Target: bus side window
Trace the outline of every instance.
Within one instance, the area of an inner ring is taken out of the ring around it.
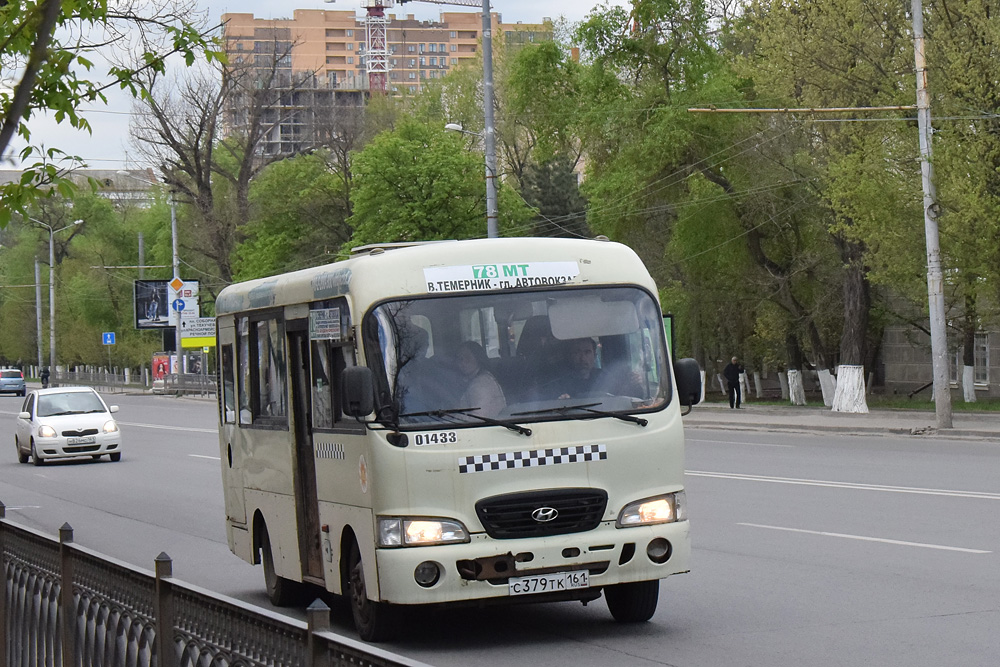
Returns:
[[[232,344],[228,344],[221,347],[221,379],[220,377],[222,420],[223,423],[235,423],[236,417],[234,388],[234,353]]]
[[[239,375],[239,385],[238,389],[239,397],[239,424],[251,424],[253,420],[250,398],[251,381],[251,370],[249,324],[246,317],[241,317],[239,321],[239,344],[238,353]]]
[[[355,365],[353,357],[353,348],[349,345],[335,345],[329,340],[312,341],[313,415],[313,428],[331,429],[341,425],[343,417],[340,398],[340,380],[344,368]]]

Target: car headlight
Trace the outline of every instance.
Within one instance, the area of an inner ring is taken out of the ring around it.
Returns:
[[[57,436],[56,430],[52,427],[48,425],[40,425],[38,432],[39,437],[49,438]]]
[[[115,420],[109,420],[104,424],[103,429],[104,433],[113,433],[119,431]]]
[[[394,547],[425,546],[469,542],[468,532],[459,521],[444,519],[397,517],[379,517],[377,522],[378,528],[378,546],[383,547]]]
[[[687,519],[685,496],[684,490],[672,493],[645,499],[627,505],[621,512],[615,525],[620,528],[683,521]]]

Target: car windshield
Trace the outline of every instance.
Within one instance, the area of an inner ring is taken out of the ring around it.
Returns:
[[[379,417],[404,427],[452,424],[483,425],[498,420],[508,423],[562,419],[587,419],[660,409],[669,402],[671,392],[663,323],[659,307],[649,293],[635,286],[447,296],[387,302],[376,307],[364,321],[364,336],[381,351],[374,363],[379,389]]]
[[[72,414],[78,414],[94,412],[105,412],[106,408],[96,393],[89,392],[73,392],[46,394],[39,394],[38,399],[37,417],[43,417]]]

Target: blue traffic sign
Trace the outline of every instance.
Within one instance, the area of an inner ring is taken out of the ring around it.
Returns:
[[[174,311],[182,312],[185,308],[185,303],[183,299],[175,299],[172,303],[172,307]]]
[[[116,342],[116,336],[114,332],[104,332],[102,335],[102,341],[104,345],[114,345]]]

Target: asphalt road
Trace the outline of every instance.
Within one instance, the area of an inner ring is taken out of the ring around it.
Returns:
[[[435,665],[667,665],[680,666],[777,665],[993,665],[1000,650],[1000,526],[995,518],[1000,496],[1000,442],[893,437],[688,430],[688,496],[694,547],[691,573],[663,581],[658,612],[651,622],[632,627],[614,624],[602,600],[590,604],[568,603],[412,615],[401,640],[383,647]],[[117,397],[125,442],[122,462],[52,464],[41,468],[17,464],[13,448],[13,419],[21,399],[0,396],[0,431],[10,444],[0,462],[0,496],[11,519],[54,535],[65,521],[73,525],[77,542],[149,570],[161,550],[173,557],[175,577],[266,607],[261,571],[230,555],[226,542],[213,402],[161,397]],[[344,606],[334,608],[334,630],[355,637]]]

